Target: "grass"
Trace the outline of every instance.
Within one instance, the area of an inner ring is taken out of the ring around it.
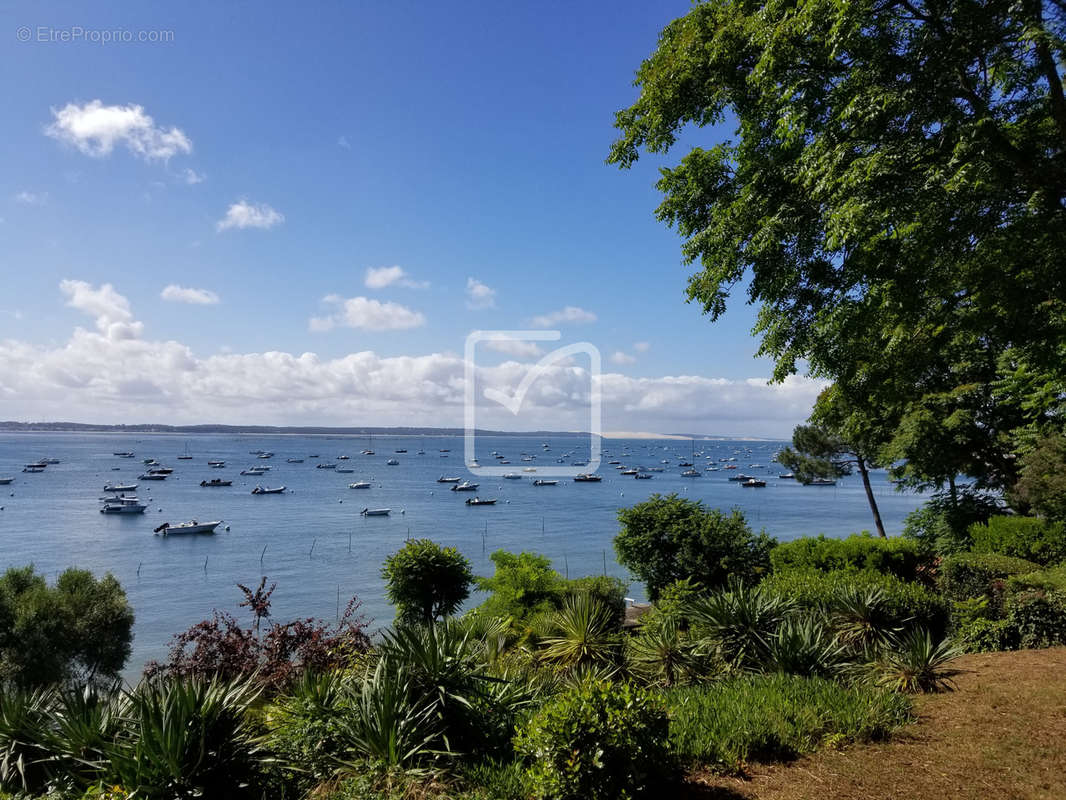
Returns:
[[[749,762],[790,759],[828,745],[880,740],[910,719],[910,701],[900,695],[865,686],[849,687],[827,679],[779,675],[755,675],[734,678],[718,683],[672,689],[664,693],[670,714],[670,747],[684,765],[729,773],[741,772]]]
[[[1011,798],[1015,800],[1061,800],[1066,794],[1066,707],[1066,648],[1052,649],[966,655],[955,663],[964,671],[957,677],[958,691],[920,696],[914,701],[919,723],[894,735],[889,742],[853,747],[843,752],[824,751],[785,765],[758,766],[742,779],[712,775],[708,772],[690,774],[688,797],[776,800],[876,798],[883,800],[984,800],[988,798]]]

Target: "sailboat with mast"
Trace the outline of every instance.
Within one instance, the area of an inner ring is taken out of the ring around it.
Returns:
[[[362,451],[363,455],[371,456],[375,454],[372,445],[372,433],[368,433],[368,444],[367,448]]]

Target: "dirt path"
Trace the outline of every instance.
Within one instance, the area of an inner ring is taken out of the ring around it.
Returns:
[[[701,798],[751,798],[759,800],[994,800],[1063,800],[1066,796],[1066,647],[1047,650],[971,655],[957,662],[966,672],[957,678],[957,692],[920,697],[917,704],[919,721],[886,744],[856,746],[846,751],[820,753],[786,765],[752,768],[750,779],[710,778],[691,794]]]

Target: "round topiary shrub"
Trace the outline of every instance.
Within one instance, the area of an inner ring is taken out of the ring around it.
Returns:
[[[515,750],[529,760],[525,775],[530,794],[543,800],[612,800],[642,796],[667,775],[670,762],[668,754],[668,717],[665,709],[655,697],[630,684],[618,684],[603,680],[587,679],[576,687],[557,696],[543,706],[518,733],[515,740]]]

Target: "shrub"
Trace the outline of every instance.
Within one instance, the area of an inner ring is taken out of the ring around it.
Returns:
[[[1017,639],[1018,646],[1022,648],[1041,648],[1066,644],[1066,592],[1033,590],[1013,593],[1008,596],[1006,602],[1006,618],[1012,633]]]
[[[1011,576],[1036,572],[1039,566],[1023,559],[1003,555],[972,553],[961,553],[944,559],[941,563],[939,581],[942,592],[949,598],[955,600],[964,600],[988,595],[998,606],[1000,602],[1006,579]]]
[[[1066,592],[1066,563],[1058,566],[1028,574],[1011,576],[1007,582],[1009,591],[1019,591],[1028,589],[1035,590],[1045,590]]]
[[[905,633],[883,651],[873,666],[876,683],[900,692],[931,692],[947,690],[954,687],[952,679],[959,671],[949,666],[962,652],[947,639],[935,638],[925,629],[914,629]]]
[[[604,666],[609,667],[617,663],[621,652],[621,643],[617,619],[614,610],[591,595],[586,594],[568,597],[563,609],[550,615],[548,619],[548,633],[542,641],[541,659],[563,668],[572,668]]]
[[[699,633],[712,641],[727,664],[738,669],[755,669],[765,662],[771,641],[778,627],[794,609],[792,601],[785,595],[773,593],[760,586],[747,586],[735,581],[728,591],[715,593],[696,600],[689,607],[687,613],[692,618]]]
[[[515,738],[515,750],[529,760],[526,772],[528,788],[534,797],[558,800],[612,800],[639,796],[648,792],[666,772],[668,723],[667,715],[657,698],[627,683],[619,684],[598,680],[587,680],[548,702],[532,716]]]
[[[747,581],[757,580],[769,569],[769,553],[775,542],[763,532],[755,535],[738,509],[727,515],[716,509],[708,509],[702,503],[681,498],[674,494],[667,496],[654,494],[647,501],[618,512],[621,529],[613,541],[619,563],[644,582],[651,600],[656,601],[664,588],[677,580],[689,578],[711,591],[724,586],[731,577]]]
[[[910,719],[910,702],[904,696],[865,685],[846,686],[833,680],[775,674],[733,677],[722,682],[670,689],[664,695],[670,714],[670,747],[675,756],[687,767],[706,767],[725,772],[735,772],[749,762],[791,758],[817,749],[823,741],[845,741],[861,742],[881,740]]]
[[[1019,460],[1019,479],[1011,491],[1011,500],[1015,505],[1030,508],[1037,513],[1055,520],[1066,521],[1066,437],[1057,433],[1044,438],[1031,450],[1023,454]]]
[[[955,635],[955,641],[960,649],[969,653],[1011,650],[1017,648],[1017,638],[1016,631],[1007,619],[995,620],[979,617],[960,624]]]
[[[845,651],[830,629],[818,620],[810,616],[787,618],[770,639],[764,666],[769,670],[785,674],[822,677],[831,677],[840,671],[845,662]]]
[[[386,584],[386,594],[389,602],[397,608],[397,620],[406,624],[417,623],[427,624],[455,613],[468,596],[474,577],[468,560],[455,547],[444,547],[428,539],[409,540],[401,549],[387,557],[380,573]]]
[[[1028,560],[1041,565],[1056,563],[1066,560],[1066,522],[1053,523],[1039,518],[1004,515],[993,517],[985,524],[973,525],[970,530],[974,553],[999,554]]]
[[[841,539],[828,538],[824,536],[802,538],[780,544],[772,550],[770,556],[774,572],[792,569],[815,569],[823,572],[853,570],[866,570],[895,576],[904,580],[916,580],[929,563],[929,559],[916,540],[897,537],[884,539],[864,533]]]
[[[920,508],[909,514],[905,520],[903,536],[917,541],[924,551],[930,554],[944,556],[970,550],[969,528],[973,525],[987,522],[991,517],[1003,513],[999,502],[991,496],[962,489],[954,499],[947,493],[936,493]]]
[[[699,656],[698,643],[683,632],[673,618],[665,618],[655,626],[643,626],[638,634],[627,638],[627,664],[633,672],[647,682],[669,686],[694,680],[702,673],[704,659]]]
[[[892,576],[869,572],[821,572],[814,570],[796,570],[773,575],[762,582],[761,587],[766,591],[789,599],[801,608],[831,615],[848,592],[880,590],[879,624],[891,628],[924,626],[938,636],[947,630],[950,617],[950,606],[947,600],[919,584],[900,580]]]

